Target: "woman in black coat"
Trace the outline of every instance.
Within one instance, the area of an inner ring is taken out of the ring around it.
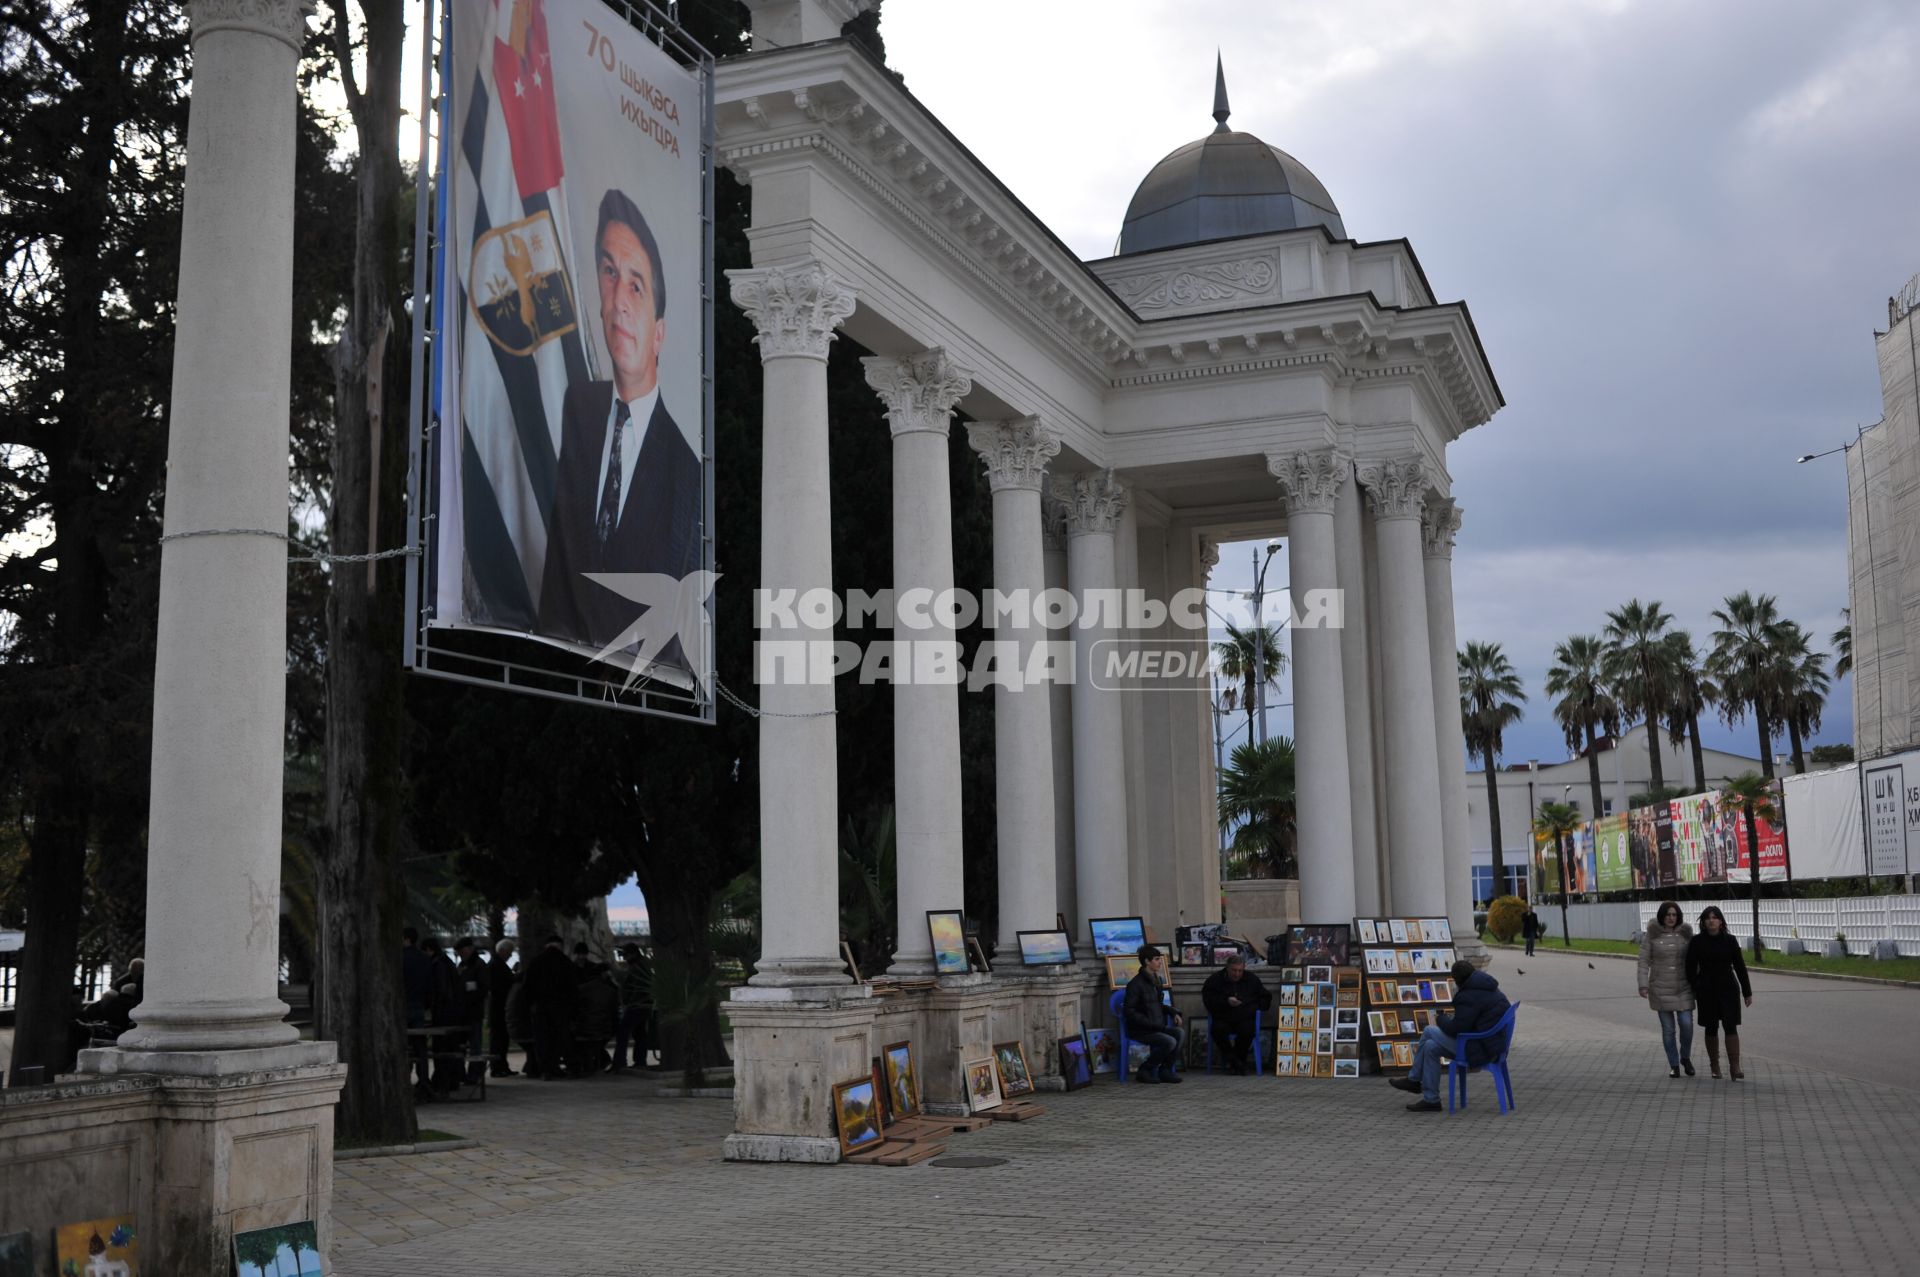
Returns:
[[[1743,1080],[1739,1034],[1742,1006],[1752,1006],[1752,988],[1739,943],[1728,930],[1724,916],[1716,906],[1707,906],[1700,916],[1700,932],[1693,937],[1687,950],[1686,973],[1696,999],[1698,1020],[1704,1032],[1712,1077],[1720,1078],[1718,1033],[1724,1026],[1731,1080]]]

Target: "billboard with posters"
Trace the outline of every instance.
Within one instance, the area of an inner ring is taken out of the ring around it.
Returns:
[[[1635,886],[1630,843],[1628,817],[1622,813],[1605,817],[1593,823],[1596,865],[1596,889],[1601,892],[1628,891]]]
[[[1920,803],[1909,798],[1906,761],[1897,757],[1863,765],[1861,769],[1864,808],[1867,828],[1867,872],[1871,875],[1900,875],[1908,872],[1909,809],[1920,810]]]
[[[633,24],[673,34],[671,23],[643,4],[630,9],[590,0],[450,0],[442,58],[435,356],[428,464],[433,468],[424,627],[521,635],[617,668],[609,674],[703,690],[711,665],[710,193],[710,59],[689,44],[670,54]]]
[[[1724,881],[1735,883],[1748,883],[1752,860],[1744,813],[1724,809],[1718,826],[1726,849]],[[1784,881],[1787,875],[1787,848],[1786,831],[1781,825],[1756,817],[1755,824],[1760,850],[1761,882]],[[1784,815],[1781,783],[1776,780],[1768,785],[1775,811]]]
[[[1689,885],[1705,883],[1709,843],[1711,839],[1708,827],[1717,810],[1709,795],[1697,794],[1675,799],[1669,803],[1675,876],[1671,883]]]

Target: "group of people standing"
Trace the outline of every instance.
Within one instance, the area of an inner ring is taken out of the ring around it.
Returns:
[[[1720,908],[1709,905],[1702,911],[1698,933],[1684,921],[1679,904],[1666,900],[1642,936],[1638,962],[1638,989],[1659,1017],[1670,1078],[1696,1075],[1691,1056],[1696,1014],[1705,1038],[1711,1077],[1721,1078],[1720,1034],[1724,1032],[1729,1076],[1735,1081],[1744,1081],[1739,1031],[1743,1008],[1752,1006],[1753,991],[1739,942],[1729,931]]]

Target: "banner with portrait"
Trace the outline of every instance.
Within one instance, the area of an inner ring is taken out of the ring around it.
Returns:
[[[427,624],[528,636],[678,688],[704,683],[709,663],[709,416],[707,385],[706,81],[600,0],[450,0],[441,76],[447,92],[440,130],[436,341],[430,463],[433,473]]]

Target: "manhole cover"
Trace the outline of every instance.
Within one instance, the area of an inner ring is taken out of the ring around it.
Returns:
[[[970,1169],[992,1167],[1006,1164],[1009,1159],[1000,1157],[976,1156],[948,1156],[934,1159],[930,1164],[937,1167]]]

